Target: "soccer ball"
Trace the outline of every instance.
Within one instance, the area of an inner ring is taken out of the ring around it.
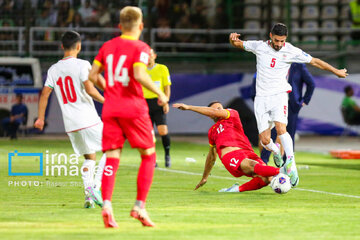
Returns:
[[[280,173],[278,175],[274,176],[270,184],[271,187],[274,191],[275,192],[279,194],[284,194],[288,192],[291,188],[291,184],[290,179],[286,174]]]

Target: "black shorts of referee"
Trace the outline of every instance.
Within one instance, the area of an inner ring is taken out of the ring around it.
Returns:
[[[146,99],[149,109],[149,114],[153,125],[154,124],[157,126],[162,125],[166,125],[166,115],[163,110],[163,107],[158,105],[158,98],[155,98],[151,99]]]

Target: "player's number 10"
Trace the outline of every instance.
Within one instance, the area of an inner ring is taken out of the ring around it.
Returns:
[[[108,84],[110,87],[114,86],[114,81],[116,81],[121,82],[124,87],[127,87],[129,82],[128,70],[127,68],[123,68],[123,65],[125,61],[127,56],[125,55],[121,55],[117,64],[116,63],[115,72],[113,72],[113,58],[114,60],[113,54],[109,54],[106,58],[106,61],[108,69]]]

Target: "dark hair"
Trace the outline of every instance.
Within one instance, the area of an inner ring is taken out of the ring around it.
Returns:
[[[213,104],[220,103],[221,105],[221,102],[217,101],[213,101],[209,103],[207,107],[211,107]]]
[[[63,46],[65,50],[71,50],[76,48],[76,43],[81,41],[81,39],[80,34],[74,31],[67,31],[62,35],[61,40]]]
[[[353,89],[351,85],[347,85],[344,89],[345,94],[348,94],[352,89],[353,91]]]
[[[272,27],[271,32],[274,35],[282,36],[286,36],[288,35],[288,31],[286,25],[282,23],[277,23]]]
[[[23,99],[23,97],[22,93],[17,93],[16,96],[16,98],[20,98],[21,101]]]

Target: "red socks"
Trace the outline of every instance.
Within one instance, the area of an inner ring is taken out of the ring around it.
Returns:
[[[137,181],[137,198],[136,200],[145,202],[146,198],[151,186],[153,178],[153,176],[155,168],[156,157],[156,153],[154,153],[150,155],[141,155],[142,161],[139,169]]]
[[[254,173],[261,176],[265,177],[274,176],[278,174],[279,174],[279,168],[274,167],[260,164],[259,163],[254,166]]]
[[[118,169],[119,163],[119,159],[117,158],[108,158],[110,157],[106,158],[106,162],[103,173],[102,180],[102,197],[104,201],[106,200],[111,201],[114,187],[115,183],[115,179],[116,173]]]
[[[267,185],[261,178],[257,177],[254,178],[248,182],[245,183],[240,186],[239,187],[239,192],[250,191],[259,189]]]

